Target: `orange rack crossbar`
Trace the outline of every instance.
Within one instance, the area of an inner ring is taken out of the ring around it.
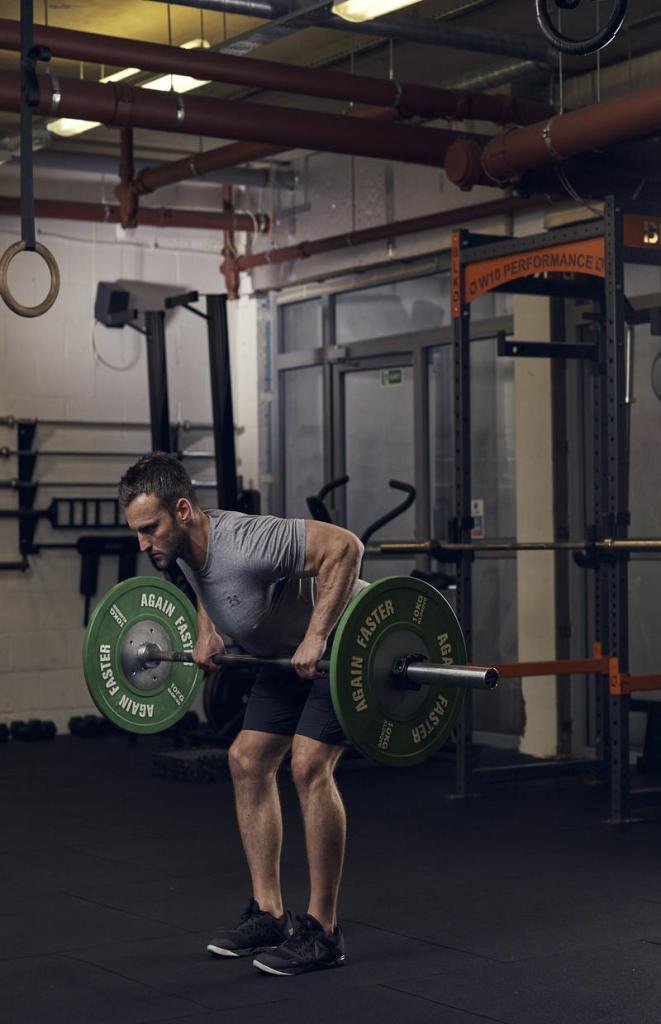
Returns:
[[[593,648],[593,658],[556,660],[502,664],[495,666],[501,679],[525,677],[536,677],[581,674],[592,674],[607,675],[609,680],[610,693],[619,693],[621,684],[618,658],[605,656],[599,643],[594,643]],[[661,677],[656,677],[661,688]]]
[[[661,690],[661,675],[657,674],[644,674],[638,675],[620,674],[618,681],[619,684],[616,690],[611,683],[610,693],[614,695],[624,695],[639,691],[650,691]]]
[[[595,674],[609,676],[609,692],[611,696],[625,696],[635,692],[661,690],[661,674],[641,674],[637,675],[620,673],[618,657],[604,656],[600,643],[594,643],[592,658],[569,660],[554,660],[534,662],[508,663],[495,666],[501,679],[508,679],[524,677],[537,677],[579,674]]]

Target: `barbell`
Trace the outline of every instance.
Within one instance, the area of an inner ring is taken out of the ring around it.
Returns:
[[[377,581],[360,591],[348,605],[336,628],[329,659],[317,664],[318,674],[327,676],[335,713],[350,743],[369,758],[390,765],[414,765],[426,759],[445,742],[457,721],[467,689],[493,690],[499,682],[496,669],[467,665],[466,646],[459,622],[445,598],[427,582],[411,577],[391,577]],[[100,712],[123,729],[136,733],[156,733],[171,727],[186,713],[196,696],[205,674],[193,662],[196,633],[196,611],[184,593],[168,581],[157,577],[136,577],[116,584],[97,605],[86,631],[83,652],[84,673],[90,694]],[[212,658],[219,667],[245,665],[294,672],[288,657],[257,658],[250,655],[222,653]]]
[[[393,540],[367,545],[366,556],[427,556],[443,561],[460,561],[463,557],[481,553],[496,553],[542,551],[551,551],[596,554],[602,557],[643,553],[661,552],[661,538],[607,538],[595,541],[579,540],[553,541],[518,541],[504,540],[453,542],[431,538],[426,540]]]

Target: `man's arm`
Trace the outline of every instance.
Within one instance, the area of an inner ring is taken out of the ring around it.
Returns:
[[[304,576],[317,576],[319,584],[318,598],[304,638],[292,658],[292,663],[299,675],[306,679],[315,676],[315,666],[323,655],[329,634],[339,619],[352,594],[360,569],[364,548],[358,537],[349,531],[333,525],[312,520],[305,520],[306,542]]]
[[[193,660],[198,666],[206,671],[218,671],[218,667],[211,661],[211,656],[216,653],[223,653],[225,649],[223,640],[206,612],[201,601],[198,596],[197,607],[197,625],[198,635],[193,654]]]

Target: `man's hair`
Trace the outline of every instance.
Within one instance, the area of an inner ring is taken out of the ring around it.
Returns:
[[[120,480],[118,494],[120,504],[125,508],[141,494],[155,495],[171,515],[175,513],[177,501],[181,498],[187,498],[195,508],[198,504],[190,477],[180,461],[175,455],[163,452],[154,452],[141,458],[131,466]]]

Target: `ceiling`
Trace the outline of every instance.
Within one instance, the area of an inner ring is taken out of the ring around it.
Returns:
[[[311,27],[252,50],[252,56],[304,66],[319,66],[387,78],[392,68],[398,80],[431,85],[442,85],[517,63],[515,58],[386,39],[352,32]],[[246,17],[143,0],[34,0],[35,21],[58,27],[177,45],[203,35],[217,50],[269,23]],[[509,34],[543,41],[534,14],[534,0],[424,0],[398,15],[424,25],[425,19],[438,20],[458,29]],[[661,47],[661,16],[658,12],[658,0],[630,0],[627,20],[617,39],[599,56],[601,66],[628,60],[630,55]],[[136,155],[149,159],[166,159],[217,146],[221,140],[205,139],[180,134],[135,130]],[[341,110],[341,105],[304,97],[251,92],[215,83],[196,91],[195,95],[208,95],[318,109]],[[52,148],[74,153],[117,153],[118,130],[99,127],[86,134],[53,142]],[[511,83],[512,92],[546,101],[559,72],[555,56],[551,68],[536,67]],[[578,10],[564,13],[564,29],[576,35],[588,35],[594,29],[596,12],[604,19],[611,6],[611,1],[597,2],[583,0]],[[83,77],[92,81],[116,69],[55,59],[53,65],[60,77]],[[567,78],[596,71],[598,61],[596,56],[564,59],[563,73]],[[18,134],[18,115],[0,112],[0,138]],[[19,0],[0,0],[0,18],[19,18]],[[18,54],[0,50],[0,68],[18,70]]]

